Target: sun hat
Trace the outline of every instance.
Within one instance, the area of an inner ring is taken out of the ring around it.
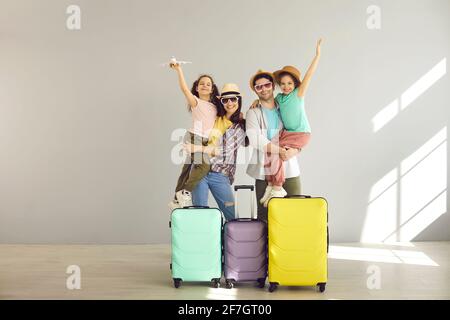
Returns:
[[[237,85],[237,84],[232,83],[228,83],[224,85],[221,92],[222,92],[220,96],[218,96],[219,99],[223,97],[230,96],[241,96],[241,94],[238,86]]]
[[[300,75],[300,71],[296,68],[293,66],[284,66],[283,68],[274,72],[274,75],[277,82],[279,85],[280,80],[279,78],[280,74],[285,73],[287,73],[294,77],[299,83],[301,82]]]
[[[269,76],[272,80],[272,82],[273,82],[275,78],[273,74],[271,72],[265,71],[261,69],[259,69],[256,74],[251,77],[250,82],[250,88],[254,91],[255,91],[254,86],[254,79],[259,76],[261,75],[265,75]]]

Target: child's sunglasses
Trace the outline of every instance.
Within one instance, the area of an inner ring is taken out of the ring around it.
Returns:
[[[256,85],[255,84],[254,88],[256,92],[260,92],[264,89],[262,88],[268,89],[272,88],[272,82],[267,82],[267,83]]]

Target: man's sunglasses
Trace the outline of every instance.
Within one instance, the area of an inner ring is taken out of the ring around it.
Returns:
[[[256,85],[255,84],[254,88],[256,92],[261,92],[265,87],[265,89],[269,89],[272,88],[272,82],[267,82],[267,83]]]

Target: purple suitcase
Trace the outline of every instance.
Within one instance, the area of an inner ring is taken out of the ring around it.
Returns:
[[[265,222],[254,218],[254,185],[238,185],[234,187],[235,191],[235,204],[237,219],[229,221],[224,226],[224,275],[226,282],[226,288],[233,288],[234,282],[249,281],[257,281],[260,288],[264,288],[267,275],[267,226]],[[251,190],[252,195],[251,204],[251,218],[239,218],[237,200],[237,191],[241,189],[246,189]]]

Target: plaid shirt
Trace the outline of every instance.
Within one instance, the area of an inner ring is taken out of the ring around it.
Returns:
[[[240,146],[245,144],[245,140],[246,134],[240,125],[235,123],[227,130],[220,140],[218,147],[220,152],[215,157],[211,158],[211,171],[218,172],[223,174],[229,177],[230,184],[233,184],[236,167],[237,152]]]

